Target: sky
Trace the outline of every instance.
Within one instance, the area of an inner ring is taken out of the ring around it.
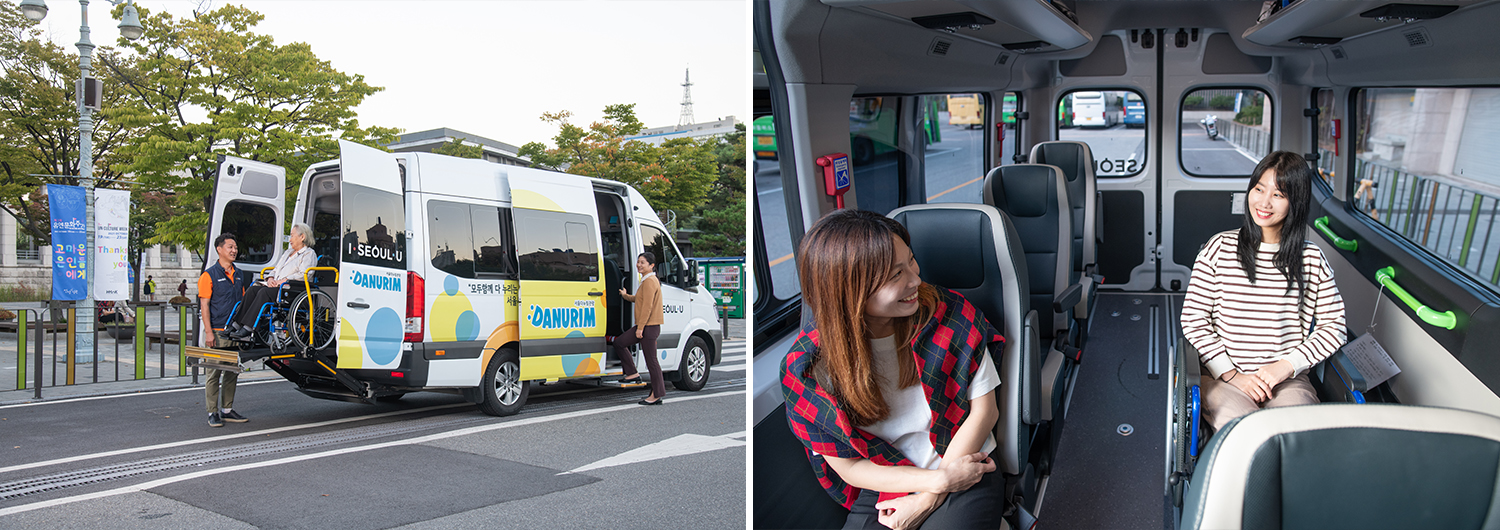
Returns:
[[[223,0],[137,0],[136,5],[185,18],[203,2],[214,8],[233,2],[266,16],[252,31],[274,37],[276,43],[307,42],[319,57],[345,73],[364,75],[368,84],[386,88],[357,106],[361,124],[394,127],[410,132],[446,127],[518,146],[535,140],[550,144],[557,128],[540,121],[542,112],[572,111],[571,123],[584,126],[601,118],[606,104],[635,103],[637,116],[648,128],[678,124],[685,69],[691,68],[693,113],[696,123],[734,116],[743,122],[748,117],[750,73],[748,0],[687,0],[661,1],[585,0],[570,1],[250,0],[230,2]],[[72,51],[78,38],[79,10],[70,0],[48,0],[50,12],[41,24],[45,35]],[[90,3],[91,40],[97,45],[114,45],[118,35],[106,1]]]

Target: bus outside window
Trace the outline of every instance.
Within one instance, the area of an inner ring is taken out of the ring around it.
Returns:
[[[1145,108],[1138,93],[1122,90],[1079,90],[1064,94],[1060,100],[1057,139],[1064,141],[1077,141],[1087,143],[1093,156],[1096,178],[1125,177],[1134,176],[1143,170],[1147,155],[1145,130],[1129,130],[1126,121],[1126,100],[1132,97],[1140,104],[1140,113],[1144,116]]]
[[[1352,143],[1355,153],[1350,183],[1357,209],[1404,238],[1450,264],[1492,290],[1500,291],[1500,234],[1494,234],[1500,207],[1500,135],[1500,88],[1381,88],[1360,90],[1356,96]]]

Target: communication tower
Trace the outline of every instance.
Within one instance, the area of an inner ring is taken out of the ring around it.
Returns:
[[[685,79],[682,85],[684,89],[681,105],[681,112],[679,122],[679,126],[686,126],[690,125],[694,122],[692,106],[692,100],[690,91],[692,84],[690,80],[690,68],[685,71]]]

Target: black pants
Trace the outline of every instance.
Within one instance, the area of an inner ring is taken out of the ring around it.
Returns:
[[[967,490],[949,494],[944,503],[935,509],[922,524],[921,528],[940,529],[995,529],[1000,527],[1004,508],[1004,482],[998,470],[983,475],[980,481]],[[871,490],[862,490],[846,520],[844,530],[878,530],[888,528],[878,522],[879,512],[875,507],[879,494]]]
[[[244,327],[254,327],[256,319],[260,312],[262,305],[274,301],[277,295],[278,289],[270,287],[257,283],[248,288],[236,316],[235,321]]]
[[[625,377],[639,372],[628,349],[639,341],[650,375],[650,384],[653,396],[659,399],[663,397],[665,392],[664,383],[659,361],[656,344],[660,331],[660,325],[653,325],[642,328],[642,338],[636,339],[636,327],[631,328],[615,338],[614,345],[618,357],[621,362]]]

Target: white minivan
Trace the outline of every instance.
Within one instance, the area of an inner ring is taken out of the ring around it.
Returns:
[[[618,182],[427,153],[391,153],[340,140],[340,159],[312,164],[303,176],[291,220],[311,225],[321,270],[311,273],[330,306],[287,318],[319,319],[293,329],[318,328],[327,336],[292,350],[256,348],[241,352],[241,359],[259,358],[310,396],[359,402],[394,399],[411,391],[435,390],[460,393],[492,415],[514,414],[525,403],[530,383],[618,375],[621,371],[609,341],[633,325],[631,304],[617,295],[621,286],[633,293],[640,280],[634,269],[635,257],[645,250],[657,255],[665,318],[657,345],[664,376],[680,389],[699,390],[721,357],[723,339],[714,297],[698,282],[696,265],[683,257],[655,211],[637,190]],[[277,166],[228,156],[220,158],[207,242],[226,231],[238,236],[240,269],[253,272],[274,264],[283,250],[285,170]],[[210,242],[206,264],[218,259]]]

